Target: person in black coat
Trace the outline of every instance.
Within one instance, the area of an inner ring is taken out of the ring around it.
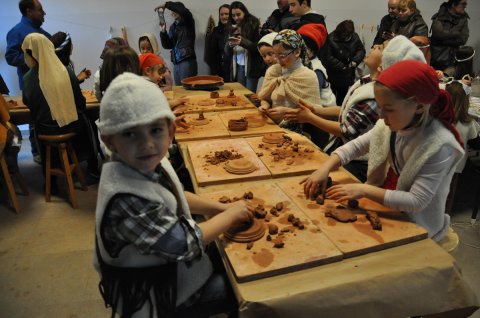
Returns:
[[[324,53],[322,61],[327,71],[328,77],[332,86],[332,90],[336,97],[337,103],[341,104],[349,88],[355,82],[355,71],[357,67],[363,60],[366,53],[365,48],[354,28],[354,23],[350,20],[345,20],[338,24],[335,30],[329,34],[327,42],[323,49]]]
[[[465,10],[467,4],[467,0],[449,0],[441,5],[438,12],[432,16],[431,35],[430,39],[431,43],[431,51],[432,55],[431,64],[435,69],[442,70],[455,64],[455,52],[460,46],[465,45],[469,37],[469,32],[468,21],[469,17]]]
[[[296,30],[302,26],[306,24],[323,24],[326,28],[325,20],[324,16],[314,11],[311,7],[311,0],[288,0],[289,6],[289,12],[294,16],[299,18],[298,22],[295,25],[291,26],[291,29]]]
[[[278,8],[273,11],[261,28],[261,32],[260,32],[262,36],[272,32],[278,32],[284,29],[291,29],[295,26],[299,19],[299,18],[294,16],[289,10],[289,5],[288,0],[277,0],[277,4]]]
[[[228,27],[230,19],[230,7],[228,4],[224,4],[219,7],[219,18],[218,25],[214,27],[211,33],[207,36],[205,44],[205,61],[210,68],[210,74],[220,76],[225,79],[229,78],[229,66],[225,58],[225,47],[228,34]]]
[[[384,16],[381,20],[377,33],[374,39],[372,47],[377,44],[382,44],[383,42],[391,37],[391,29],[392,25],[396,18],[398,14],[398,10],[399,0],[388,0],[388,14]]]
[[[198,68],[194,46],[195,44],[195,22],[192,13],[180,2],[167,1],[165,4],[158,6],[155,10],[163,13],[164,8],[171,11],[175,21],[170,27],[168,33],[167,32],[165,22],[160,21],[160,37],[163,48],[167,49],[171,49],[171,60],[174,65],[174,77],[175,85],[181,85],[181,80],[185,78],[197,75]]]

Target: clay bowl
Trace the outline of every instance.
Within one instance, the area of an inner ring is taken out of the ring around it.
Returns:
[[[247,114],[243,117],[248,121],[248,127],[252,128],[256,128],[261,127],[265,125],[265,121],[264,117],[260,114]]]
[[[250,160],[249,160],[245,158],[239,158],[241,159],[232,160],[228,161],[224,167],[226,171],[232,174],[248,174],[258,169],[257,168]]]
[[[284,142],[285,140],[283,136],[284,136],[284,133],[268,133],[263,136],[262,140],[264,143],[275,144],[280,144]]]
[[[249,123],[245,118],[240,118],[242,119],[230,119],[228,122],[228,129],[231,131],[243,131],[248,129]]]
[[[205,75],[196,76],[185,78],[181,82],[185,89],[190,90],[216,90],[225,83],[222,77],[217,76]]]
[[[255,241],[263,237],[266,229],[264,222],[257,219],[253,219],[252,223],[246,223],[238,227],[232,228],[228,230],[224,233],[224,237],[229,240],[236,242],[243,243]]]

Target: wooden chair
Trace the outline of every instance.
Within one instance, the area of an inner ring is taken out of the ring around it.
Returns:
[[[81,185],[81,188],[84,192],[88,190],[85,179],[81,170],[79,164],[75,151],[74,151],[70,142],[71,138],[75,136],[75,133],[66,133],[68,134],[54,135],[38,135],[38,139],[44,142],[46,146],[45,155],[46,160],[45,165],[46,188],[45,193],[46,203],[51,201],[51,175],[61,176],[66,179],[72,206],[75,210],[78,206],[78,205],[73,182],[72,173],[74,170]],[[51,155],[52,147],[58,149],[60,160],[62,167],[60,168],[51,168]]]

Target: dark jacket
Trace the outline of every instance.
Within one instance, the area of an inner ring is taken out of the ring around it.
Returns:
[[[210,35],[206,38],[205,49],[205,62],[209,65],[211,74],[220,76],[225,79],[229,78],[228,72],[229,66],[228,62],[225,58],[225,49],[226,41],[228,34],[228,30],[225,25],[219,24],[218,26],[214,27]]]
[[[312,12],[302,15],[295,25],[290,26],[293,30],[297,30],[302,26],[306,24],[323,24],[326,28],[325,20],[324,16],[315,12]]]
[[[327,70],[329,81],[334,85],[338,83],[342,86],[348,86],[354,83],[355,77],[355,69],[348,66],[354,60],[358,66],[363,60],[366,53],[364,46],[356,32],[355,31],[349,41],[343,41],[334,31],[329,34],[326,44],[324,47],[324,52],[322,62]]]
[[[469,17],[466,13],[462,15],[454,15],[449,12],[446,4],[442,4],[438,12],[432,16],[431,35],[431,49],[432,57],[431,64],[437,69],[442,70],[453,64],[454,60],[455,49],[465,44],[469,37],[469,32],[468,21]]]
[[[171,60],[173,64],[178,64],[185,60],[196,59],[196,56],[194,48],[195,42],[195,24],[191,12],[182,5],[180,5],[176,2],[167,1],[165,4],[165,8],[175,12],[181,16],[181,20],[176,22],[171,25],[168,32],[160,32],[160,37],[163,48],[167,49],[171,49]]]
[[[397,18],[392,24],[391,31],[396,35],[403,35],[408,38],[416,36],[423,36],[428,37],[428,27],[421,15],[414,13],[405,21],[401,21]]]
[[[259,53],[257,48],[257,44],[260,38],[259,29],[259,20],[255,18],[252,23],[246,23],[241,26],[241,32],[242,40],[240,46],[244,48],[248,51],[249,58],[248,59],[248,63],[246,66],[247,73],[247,77],[253,78],[257,78],[261,77],[264,73],[264,64],[262,59]],[[230,62],[230,77],[229,81],[233,81],[233,65],[235,57],[233,47],[230,47],[226,42],[225,51],[225,60]]]
[[[387,33],[391,32],[391,28],[393,23],[396,19],[395,17],[392,17],[388,14],[381,19],[380,25],[372,45],[378,44],[382,44],[386,39],[385,37],[384,39],[384,32],[388,32]]]
[[[282,11],[279,9],[275,9],[262,26],[262,31],[263,35],[268,34],[270,29],[276,32],[278,32],[284,29],[290,29],[298,22],[299,18],[292,15],[287,8],[286,10]]]

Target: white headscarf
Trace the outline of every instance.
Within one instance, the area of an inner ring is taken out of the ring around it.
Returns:
[[[156,39],[155,35],[149,32],[142,34],[139,39],[143,37],[147,37],[152,47],[153,51],[153,53],[160,56],[160,51],[157,39]],[[139,40],[139,44],[140,46],[140,42]]]
[[[33,58],[37,61],[39,70],[39,84],[42,92],[48,104],[53,119],[57,121],[59,127],[65,126],[78,119],[70,78],[66,67],[60,61],[56,55],[54,47],[51,41],[43,35],[39,33],[31,33],[25,37],[22,47],[25,56],[28,56],[26,50],[31,50]]]

